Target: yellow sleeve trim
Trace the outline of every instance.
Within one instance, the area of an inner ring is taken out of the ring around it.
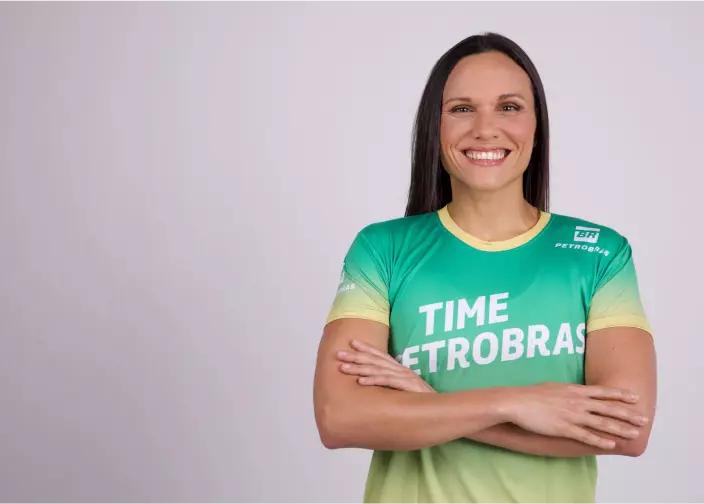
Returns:
[[[349,312],[338,312],[328,316],[326,320],[326,324],[334,320],[345,318],[357,318],[375,321],[383,324],[390,327],[388,317],[378,316],[374,314],[369,313]]]
[[[634,327],[642,329],[648,332],[652,335],[652,329],[648,321],[644,317],[640,316],[627,315],[625,316],[620,316],[606,317],[587,322],[586,334],[592,331],[609,327]]]

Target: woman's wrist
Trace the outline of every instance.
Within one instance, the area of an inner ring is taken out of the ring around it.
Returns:
[[[495,387],[494,390],[492,405],[491,405],[493,414],[499,421],[499,423],[509,423],[514,421],[515,415],[516,398],[517,388],[515,387],[503,386],[505,387]]]

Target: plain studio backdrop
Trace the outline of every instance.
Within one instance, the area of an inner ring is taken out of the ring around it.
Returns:
[[[551,124],[551,210],[614,227],[632,242],[645,310],[654,328],[659,370],[658,408],[649,448],[642,457],[600,456],[599,501],[691,501],[704,499],[701,482],[702,406],[702,230],[703,3],[140,3],[2,4],[0,8],[0,223],[1,237],[0,498],[5,501],[361,501],[371,450],[328,450],[321,444],[314,420],[312,390],[317,345],[337,286],[342,259],[356,232],[367,223],[403,216],[409,183],[411,127],[423,87],[434,61],[459,40],[482,31],[496,31],[518,42],[533,59],[544,81]]]

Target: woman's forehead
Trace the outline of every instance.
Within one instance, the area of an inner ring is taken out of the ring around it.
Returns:
[[[527,73],[517,64],[507,56],[501,53],[492,52],[473,55],[461,59],[451,72],[445,85],[443,96],[443,102],[454,97],[465,97],[474,100],[491,100],[496,99],[503,95],[514,93],[521,94],[526,100],[530,100],[532,93],[531,81]]]

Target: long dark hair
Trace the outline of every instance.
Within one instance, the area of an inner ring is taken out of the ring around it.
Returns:
[[[444,54],[436,63],[431,71],[419,104],[412,135],[412,172],[405,217],[437,210],[451,201],[452,196],[449,176],[443,167],[440,157],[440,125],[442,96],[448,76],[459,60],[467,56],[492,51],[500,51],[517,63],[531,78],[537,122],[534,146],[529,164],[523,175],[523,195],[528,202],[544,211],[549,211],[549,129],[547,107],[542,82],[536,69],[529,57],[515,42],[497,33],[487,32],[463,39]]]

